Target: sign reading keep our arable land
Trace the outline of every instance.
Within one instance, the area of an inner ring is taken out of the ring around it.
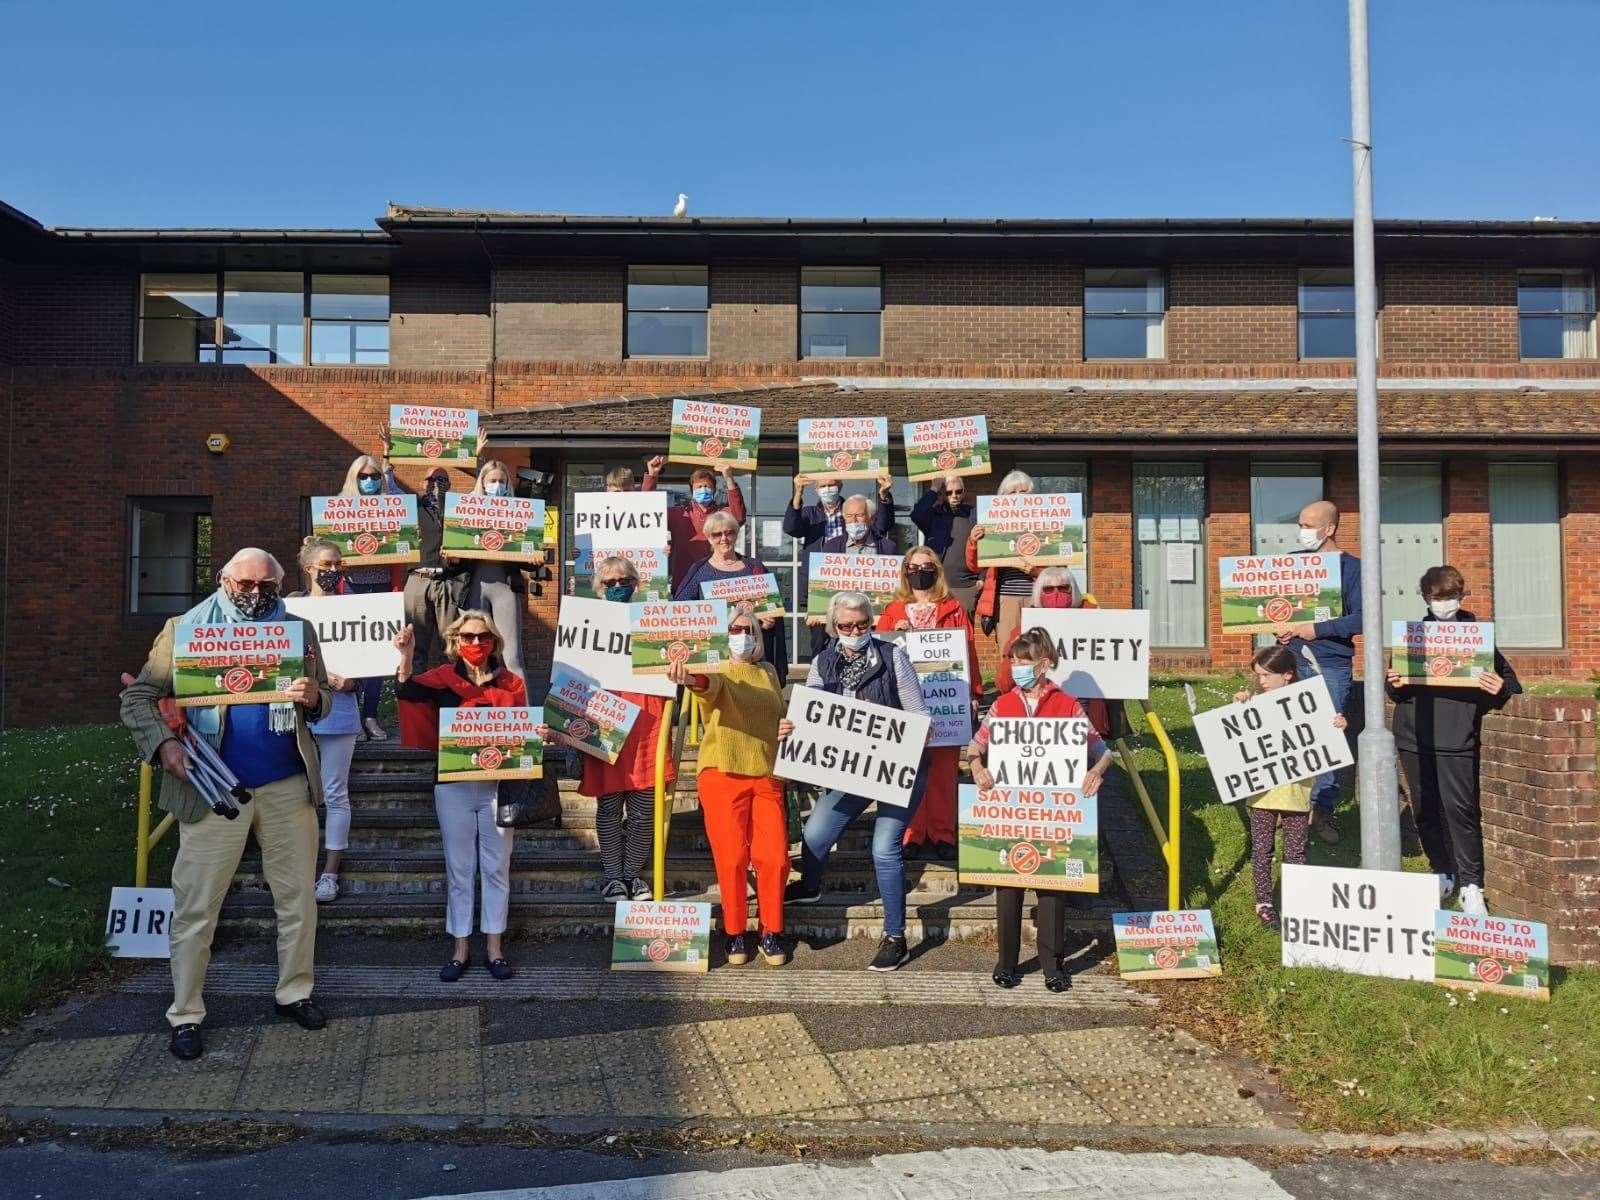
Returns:
[[[457,558],[543,564],[544,505],[542,500],[510,496],[492,496],[480,493],[446,493],[443,512],[442,554]]]
[[[541,778],[543,745],[537,727],[543,722],[542,709],[534,707],[458,707],[439,711],[438,782],[465,782]]]
[[[344,566],[406,564],[420,562],[419,526],[416,497],[406,494],[384,494],[371,496],[312,497],[311,502],[312,536],[330,541],[339,546]]]
[[[831,417],[825,418],[800,419],[797,424],[799,474],[824,478],[855,479],[873,479],[889,471],[888,444],[888,423],[886,417]]]
[[[1330,620],[1343,615],[1339,552],[1222,557],[1219,561],[1219,590],[1222,628],[1229,633],[1272,632],[1283,623]]]
[[[907,423],[902,427],[908,480],[912,482],[940,478],[950,475],[967,476],[986,474],[992,470],[986,416],[975,416],[942,418],[921,422]]]
[[[397,404],[390,406],[388,458],[393,464],[436,465],[470,468],[476,465],[479,434],[479,413],[472,409]]]
[[[200,623],[178,624],[173,645],[174,697],[178,706],[205,706],[279,702],[293,681],[305,675],[304,626],[298,618],[272,622],[211,624]]]
[[[1494,622],[1417,621],[1392,621],[1391,647],[1392,655],[1391,667],[1408,683],[1435,686],[1476,688],[1485,672],[1494,672]]]
[[[978,545],[979,566],[1032,567],[1050,565],[1070,566],[1081,572],[1086,563],[1085,522],[1081,494],[1015,493],[977,498],[976,523],[984,529]]]
[[[714,467],[729,466],[736,470],[753,472],[757,469],[761,420],[761,409],[751,407],[680,398],[672,401],[668,461]]]

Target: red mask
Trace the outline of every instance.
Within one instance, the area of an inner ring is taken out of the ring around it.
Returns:
[[[461,658],[473,667],[481,667],[486,663],[493,651],[493,644],[485,642],[470,643],[466,642],[458,642],[458,651]]]
[[[1073,593],[1063,590],[1046,590],[1041,594],[1040,601],[1041,607],[1049,609],[1064,609],[1073,607]]]

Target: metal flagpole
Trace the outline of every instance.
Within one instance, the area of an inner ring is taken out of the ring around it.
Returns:
[[[1397,870],[1401,867],[1395,739],[1385,722],[1385,638],[1382,605],[1380,472],[1376,344],[1376,303],[1367,18],[1367,0],[1348,0],[1353,187],[1353,231],[1356,338],[1360,534],[1362,573],[1364,700],[1365,726],[1358,740],[1362,864],[1366,869]]]

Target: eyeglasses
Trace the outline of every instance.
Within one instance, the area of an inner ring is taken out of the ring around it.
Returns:
[[[264,594],[276,593],[279,589],[279,582],[272,580],[255,580],[231,578],[230,581],[236,589],[245,592],[260,592]]]
[[[871,626],[870,620],[851,623],[840,621],[835,621],[835,627],[840,633],[856,634],[868,631]]]
[[[633,581],[625,577],[620,577],[601,581],[602,586],[607,588],[627,585]]]
[[[495,635],[487,632],[476,633],[472,632],[460,632],[457,636],[460,642],[471,644],[490,643],[495,642]]]
[[[734,540],[736,537],[736,531],[732,530],[720,530],[706,534],[708,539],[727,540]]]

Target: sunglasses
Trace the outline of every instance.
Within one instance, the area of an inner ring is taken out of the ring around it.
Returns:
[[[471,644],[490,643],[495,642],[495,634],[484,632],[480,633],[462,632],[457,635],[460,642]]]
[[[1055,585],[1051,586],[1047,586],[1041,589],[1041,594],[1071,594],[1074,590],[1072,587],[1064,585]]]
[[[247,593],[259,591],[264,594],[276,593],[280,588],[278,582],[271,580],[264,580],[232,579],[231,581],[236,589]]]
[[[733,540],[736,538],[736,531],[730,530],[722,530],[707,534],[707,538],[722,540],[722,539]]]
[[[835,626],[837,630],[844,633],[855,634],[868,631],[871,627],[871,621],[863,621],[853,623],[839,622],[835,622]]]
[[[381,474],[373,472],[362,472],[358,474],[358,478],[376,480],[383,478]]]

